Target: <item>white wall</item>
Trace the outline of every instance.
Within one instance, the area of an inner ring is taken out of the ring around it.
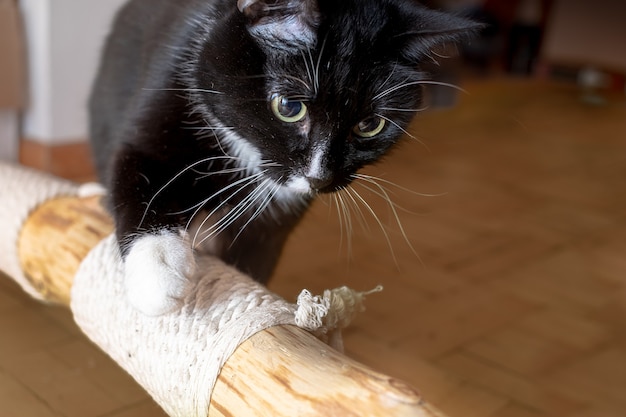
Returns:
[[[91,83],[95,74],[103,41],[107,33],[114,13],[125,0],[20,0],[26,30],[29,80],[29,103],[25,112],[24,137],[49,145],[55,145],[83,141],[87,138],[87,118],[86,107]]]

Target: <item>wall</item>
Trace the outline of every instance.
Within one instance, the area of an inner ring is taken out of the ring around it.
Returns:
[[[100,51],[114,13],[125,0],[20,0],[26,33],[29,86],[29,97],[24,119],[23,137],[47,145],[56,145],[84,141],[87,137],[87,118],[86,107],[90,86],[96,70]]]

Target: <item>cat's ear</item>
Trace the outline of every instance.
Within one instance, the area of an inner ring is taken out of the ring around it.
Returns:
[[[316,33],[320,18],[317,6],[317,0],[237,0],[238,10],[247,18],[249,32],[260,42],[262,46],[267,46],[269,51],[278,52],[287,50],[312,48],[316,42]]]
[[[485,25],[452,14],[426,9],[420,7],[416,14],[413,14],[409,28],[405,31],[397,35],[397,39],[402,43],[401,51],[404,56],[411,61],[418,63],[422,61],[424,57],[430,54],[432,50],[449,43],[455,43],[465,39],[471,39],[472,35],[476,34]]]

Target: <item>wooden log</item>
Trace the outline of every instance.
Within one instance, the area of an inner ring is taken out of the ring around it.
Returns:
[[[18,252],[21,266],[29,282],[48,301],[69,306],[72,281],[81,262],[94,247],[105,237],[114,232],[113,222],[101,206],[99,197],[80,198],[70,197],[62,197],[45,202],[33,211],[22,228],[18,242]]]
[[[309,333],[295,326],[276,326],[258,333],[240,345],[222,369],[211,398],[210,415],[224,417],[253,415],[258,416],[360,416],[443,417],[441,413],[424,402],[418,393],[405,383],[379,373],[346,357],[321,342]],[[113,230],[112,222],[96,198],[76,198],[54,198],[39,206],[25,222],[18,242],[20,262],[28,279],[49,301],[69,305],[72,280],[81,261],[96,244]]]

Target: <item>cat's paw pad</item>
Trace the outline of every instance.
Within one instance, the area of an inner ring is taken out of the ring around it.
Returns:
[[[185,297],[194,285],[191,279],[195,270],[195,262],[192,248],[187,239],[177,233],[165,230],[155,234],[147,234],[136,239],[132,244],[125,258],[124,266],[126,291],[130,302],[136,309],[147,315],[158,316],[174,311],[182,306]]]

